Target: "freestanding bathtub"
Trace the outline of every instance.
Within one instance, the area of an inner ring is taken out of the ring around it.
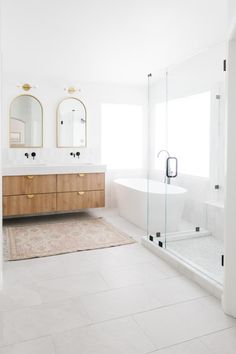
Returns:
[[[174,232],[178,230],[182,214],[187,190],[178,186],[170,185],[153,180],[148,180],[144,178],[119,178],[114,181],[119,212],[120,215],[143,230],[148,230],[149,233],[163,232]]]

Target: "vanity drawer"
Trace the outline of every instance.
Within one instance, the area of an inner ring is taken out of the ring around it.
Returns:
[[[71,192],[57,193],[57,211],[65,211],[82,209],[91,208],[104,207],[105,205],[105,192],[103,191],[82,191],[80,192]]]
[[[3,215],[5,216],[22,215],[26,215],[42,213],[55,212],[56,210],[56,193],[52,193],[50,194],[31,194],[25,195],[7,196],[3,197]]]
[[[99,190],[104,190],[105,188],[105,174],[103,173],[89,173],[83,174],[85,173],[81,173],[79,174],[72,174],[58,175],[57,178],[57,191],[60,192],[80,191]]]
[[[45,193],[51,193],[56,192],[56,175],[30,175],[32,176],[26,175],[28,176],[7,176],[3,177],[3,196],[30,194]]]

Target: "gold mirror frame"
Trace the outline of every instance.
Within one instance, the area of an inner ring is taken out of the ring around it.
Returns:
[[[44,137],[44,125],[43,112],[43,108],[42,104],[38,98],[32,95],[28,94],[22,94],[13,98],[10,104],[9,111],[9,148],[21,148],[19,149],[26,148],[41,148],[43,147]],[[41,145],[33,146],[20,146],[12,147],[10,141],[10,136],[11,132],[10,128],[11,110],[12,106],[14,102],[17,98],[22,97],[22,96],[25,97],[25,96],[34,98],[39,104],[41,108],[41,110],[42,130]]]
[[[87,146],[87,112],[85,104],[79,99],[75,97],[65,97],[65,98],[61,100],[58,104],[57,108],[57,112],[56,116],[57,116],[56,120],[57,130],[57,148],[86,148]],[[62,102],[69,99],[74,99],[78,101],[83,105],[85,112],[85,118],[86,122],[85,129],[85,144],[82,146],[60,146],[59,143],[59,108]]]

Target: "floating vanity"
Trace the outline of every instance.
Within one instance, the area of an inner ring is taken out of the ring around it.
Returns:
[[[77,163],[49,164],[37,162],[37,156],[38,152],[30,152],[26,150],[22,152],[22,157],[26,163],[21,165],[12,163],[8,166],[3,166],[3,216],[7,217],[76,211],[83,209],[105,207],[105,166],[80,162],[81,151],[67,151],[71,159],[77,160]],[[16,97],[12,100],[9,111],[9,148],[43,148],[43,107],[38,98],[28,94],[24,94]],[[87,147],[87,112],[84,103],[76,97],[66,97],[58,104],[57,113],[57,123],[56,127],[57,135],[57,148],[76,148],[78,149]],[[25,84],[22,89],[28,91],[31,85]]]
[[[8,216],[32,215],[62,212],[67,212],[90,208],[105,207],[105,166],[88,164],[82,165],[63,165],[17,166],[11,166],[3,168],[3,214],[6,218]]]

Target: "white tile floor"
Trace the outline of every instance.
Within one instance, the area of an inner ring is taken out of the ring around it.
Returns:
[[[213,236],[204,236],[202,237],[198,237],[173,241],[170,240],[170,237],[167,241],[167,248],[179,257],[188,263],[189,263],[196,267],[201,271],[207,274],[211,278],[215,280],[222,285],[223,281],[223,268],[221,265],[221,256],[224,252],[224,246],[223,241],[219,240]]]
[[[22,261],[4,263],[4,288],[0,295],[0,354],[134,354],[145,354],[149,353],[164,354],[236,354],[236,320],[224,315],[219,302],[195,284],[182,276],[163,261],[137,243],[131,245]],[[138,239],[142,236],[141,231],[116,217],[114,224]]]

